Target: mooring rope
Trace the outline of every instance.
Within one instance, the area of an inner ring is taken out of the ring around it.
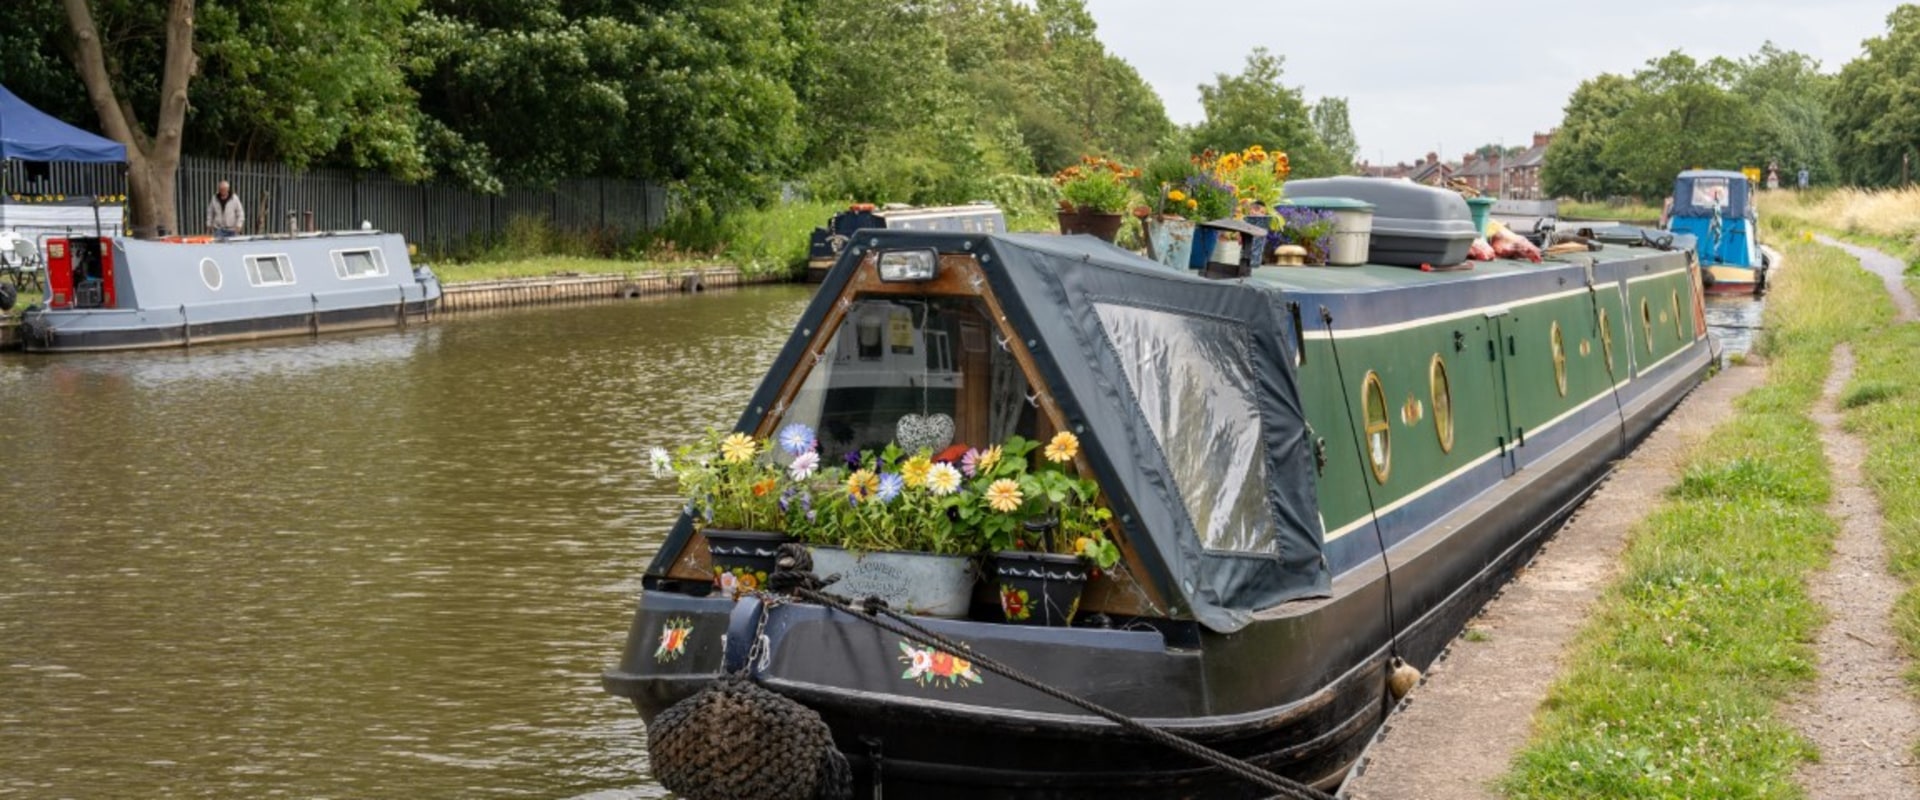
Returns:
[[[974,651],[969,647],[922,626],[889,609],[877,598],[868,597],[863,603],[864,609],[855,607],[840,598],[803,586],[794,588],[794,596],[838,610],[923,646],[936,647],[956,656],[963,654],[975,665],[1112,722],[1125,730],[1213,765],[1289,800],[1333,800],[1332,796],[1305,784],[1277,774],[1249,762],[1212,749],[1170,732],[1153,727],[1049,685]]]

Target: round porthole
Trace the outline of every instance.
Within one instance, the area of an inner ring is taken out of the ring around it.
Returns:
[[[221,288],[223,281],[222,273],[217,263],[212,258],[204,258],[200,264],[200,276],[209,290],[217,291]]]
[[[1672,290],[1670,297],[1671,306],[1676,336],[1683,341],[1686,339],[1679,308],[1677,290]]]
[[[1567,393],[1566,363],[1567,359],[1565,354],[1563,334],[1559,324],[1556,320],[1552,325],[1550,330],[1551,348],[1556,386],[1559,394],[1564,397]]]
[[[1643,298],[1641,305],[1641,312],[1643,327],[1643,340],[1644,346],[1649,354],[1653,353],[1652,337],[1651,333],[1652,321],[1649,302]]]
[[[1605,309],[1600,309],[1598,317],[1602,347],[1608,372],[1610,374],[1614,371],[1613,339],[1611,332],[1609,316]]]
[[[1450,382],[1445,364],[1441,356],[1437,354],[1431,359],[1430,372],[1431,402],[1435,424],[1440,446],[1443,452],[1450,452],[1454,443],[1454,420],[1451,409]]]
[[[1389,477],[1391,465],[1391,450],[1389,412],[1382,384],[1377,374],[1369,370],[1363,382],[1363,401],[1367,454],[1373,474],[1377,482],[1384,484]]]

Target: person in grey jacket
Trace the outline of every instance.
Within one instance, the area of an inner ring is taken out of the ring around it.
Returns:
[[[244,204],[237,198],[233,196],[229,182],[223,180],[218,183],[216,195],[209,202],[206,212],[206,224],[216,238],[222,240],[243,233],[245,219]]]

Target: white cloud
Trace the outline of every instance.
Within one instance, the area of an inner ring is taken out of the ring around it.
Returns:
[[[1285,57],[1284,83],[1301,88],[1310,101],[1321,96],[1347,96],[1363,159],[1406,162],[1437,149],[1450,159],[1489,141],[1522,144],[1559,123],[1566,100],[1581,81],[1604,72],[1630,74],[1651,59],[1678,48],[1697,58],[1749,56],[1766,41],[1813,56],[1831,73],[1858,55],[1863,39],[1881,35],[1894,3],[1857,0],[1718,2],[1702,0],[1619,0],[1607,3],[1479,3],[1456,1],[1362,0],[1329,4],[1227,2],[1223,0],[1088,0],[1106,48],[1131,63],[1159,94],[1175,122],[1192,123],[1204,118],[1197,87],[1221,73],[1238,73],[1252,49],[1261,45]]]

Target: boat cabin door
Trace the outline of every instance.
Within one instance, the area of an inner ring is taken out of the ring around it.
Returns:
[[[1516,449],[1524,444],[1524,433],[1515,427],[1510,388],[1509,363],[1515,356],[1516,345],[1511,314],[1505,309],[1488,310],[1482,318],[1472,321],[1478,335],[1476,357],[1463,360],[1476,364],[1481,376],[1466,378],[1489,388],[1487,407],[1474,413],[1492,436],[1491,446],[1496,447],[1503,474],[1509,476],[1517,471],[1518,457]],[[1462,416],[1457,408],[1456,417]],[[1471,333],[1467,339],[1475,338]]]
[[[71,237],[50,239],[46,244],[48,279],[48,306],[54,309],[115,308],[116,300],[112,239],[104,237]]]

